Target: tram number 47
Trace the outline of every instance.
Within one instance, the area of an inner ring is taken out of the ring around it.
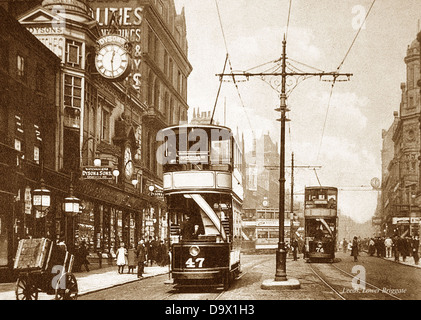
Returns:
[[[185,263],[187,268],[195,268],[197,263],[197,267],[201,268],[203,265],[203,261],[204,263],[205,258],[196,258],[194,262],[193,259],[194,258],[189,258]]]

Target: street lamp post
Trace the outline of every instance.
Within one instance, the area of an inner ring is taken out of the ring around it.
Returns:
[[[50,207],[51,203],[51,194],[50,190],[46,189],[44,184],[44,180],[42,177],[42,173],[41,173],[40,188],[38,189],[33,190],[33,206],[35,210],[40,212],[44,214],[46,210]],[[37,216],[35,212],[34,225],[34,234],[35,238],[37,236],[36,231],[37,233]],[[45,235],[47,235],[47,230],[45,230]],[[43,168],[40,171],[43,172]],[[47,223],[45,223],[46,227]]]
[[[79,199],[73,195],[73,174],[71,174],[70,189],[70,195],[64,199],[63,204],[63,210],[65,214],[65,236],[67,243],[68,241],[67,246],[71,248],[72,249],[74,248],[75,234],[75,217],[79,214],[80,208],[80,199]],[[69,234],[68,233],[68,219],[71,219],[72,226],[72,230],[71,234],[72,238],[70,241],[68,238]]]
[[[280,187],[279,196],[279,238],[278,247],[276,253],[276,266],[275,281],[287,281],[286,266],[286,256],[284,232],[285,210],[285,134],[286,112],[287,111],[286,100],[286,79],[285,75],[286,69],[286,41],[284,37],[283,43],[282,60],[282,83],[280,99],[280,108],[275,110],[281,112],[281,118],[276,120],[281,122],[280,137],[280,166],[279,189]]]

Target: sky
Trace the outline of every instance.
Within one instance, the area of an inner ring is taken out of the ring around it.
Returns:
[[[398,111],[401,97],[400,84],[406,80],[406,67],[404,61],[407,48],[416,38],[421,17],[421,0],[376,0],[365,23],[351,48],[351,45],[373,1],[372,0],[174,0],[178,14],[184,6],[186,18],[188,49],[188,58],[193,68],[188,80],[188,91],[189,117],[197,107],[202,111],[212,111],[217,98],[215,119],[245,135],[246,152],[252,145],[252,137],[268,132],[273,140],[279,142],[280,130],[279,113],[273,110],[279,107],[279,93],[260,77],[236,78],[236,85],[226,77],[218,96],[219,78],[215,75],[222,73],[227,52],[229,56],[229,63],[224,72],[262,72],[268,70],[282,54],[282,39],[286,35],[288,63],[305,72],[336,71],[354,74],[347,82],[336,82],[332,91],[332,82],[320,81],[319,77],[311,77],[296,84],[293,77],[288,77],[287,88],[290,92],[287,103],[289,109],[285,143],[286,165],[290,165],[293,151],[296,166],[321,166],[317,171],[298,168],[294,170],[294,189],[299,193],[303,191],[305,186],[323,184],[338,187],[340,191],[338,201],[340,212],[359,222],[369,221],[375,212],[378,192],[367,187],[373,177],[381,178],[381,167],[382,129],[388,129],[393,121],[393,112]],[[290,169],[286,169],[286,188],[290,185]],[[291,7],[288,26],[288,10],[291,2]]]

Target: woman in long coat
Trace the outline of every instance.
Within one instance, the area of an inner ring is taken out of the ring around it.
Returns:
[[[146,250],[145,245],[143,240],[140,240],[136,251],[137,257],[138,267],[137,274],[138,278],[141,278],[143,276],[144,270],[144,265],[146,261]]]
[[[354,258],[354,261],[358,261],[357,259],[359,251],[358,248],[358,240],[356,236],[354,236],[352,243],[351,256],[355,257]]]
[[[128,249],[127,259],[128,261],[128,273],[133,273],[134,271],[134,269],[137,265],[137,260],[136,251],[133,245],[133,243],[130,248],[131,249]]]

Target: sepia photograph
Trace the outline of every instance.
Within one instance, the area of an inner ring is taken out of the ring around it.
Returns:
[[[421,211],[421,1],[415,0],[0,0],[0,300],[104,300],[137,301],[163,318],[175,316],[189,318],[231,316],[258,317],[267,312],[275,312],[284,301],[391,300],[421,300],[421,267],[419,263]]]

